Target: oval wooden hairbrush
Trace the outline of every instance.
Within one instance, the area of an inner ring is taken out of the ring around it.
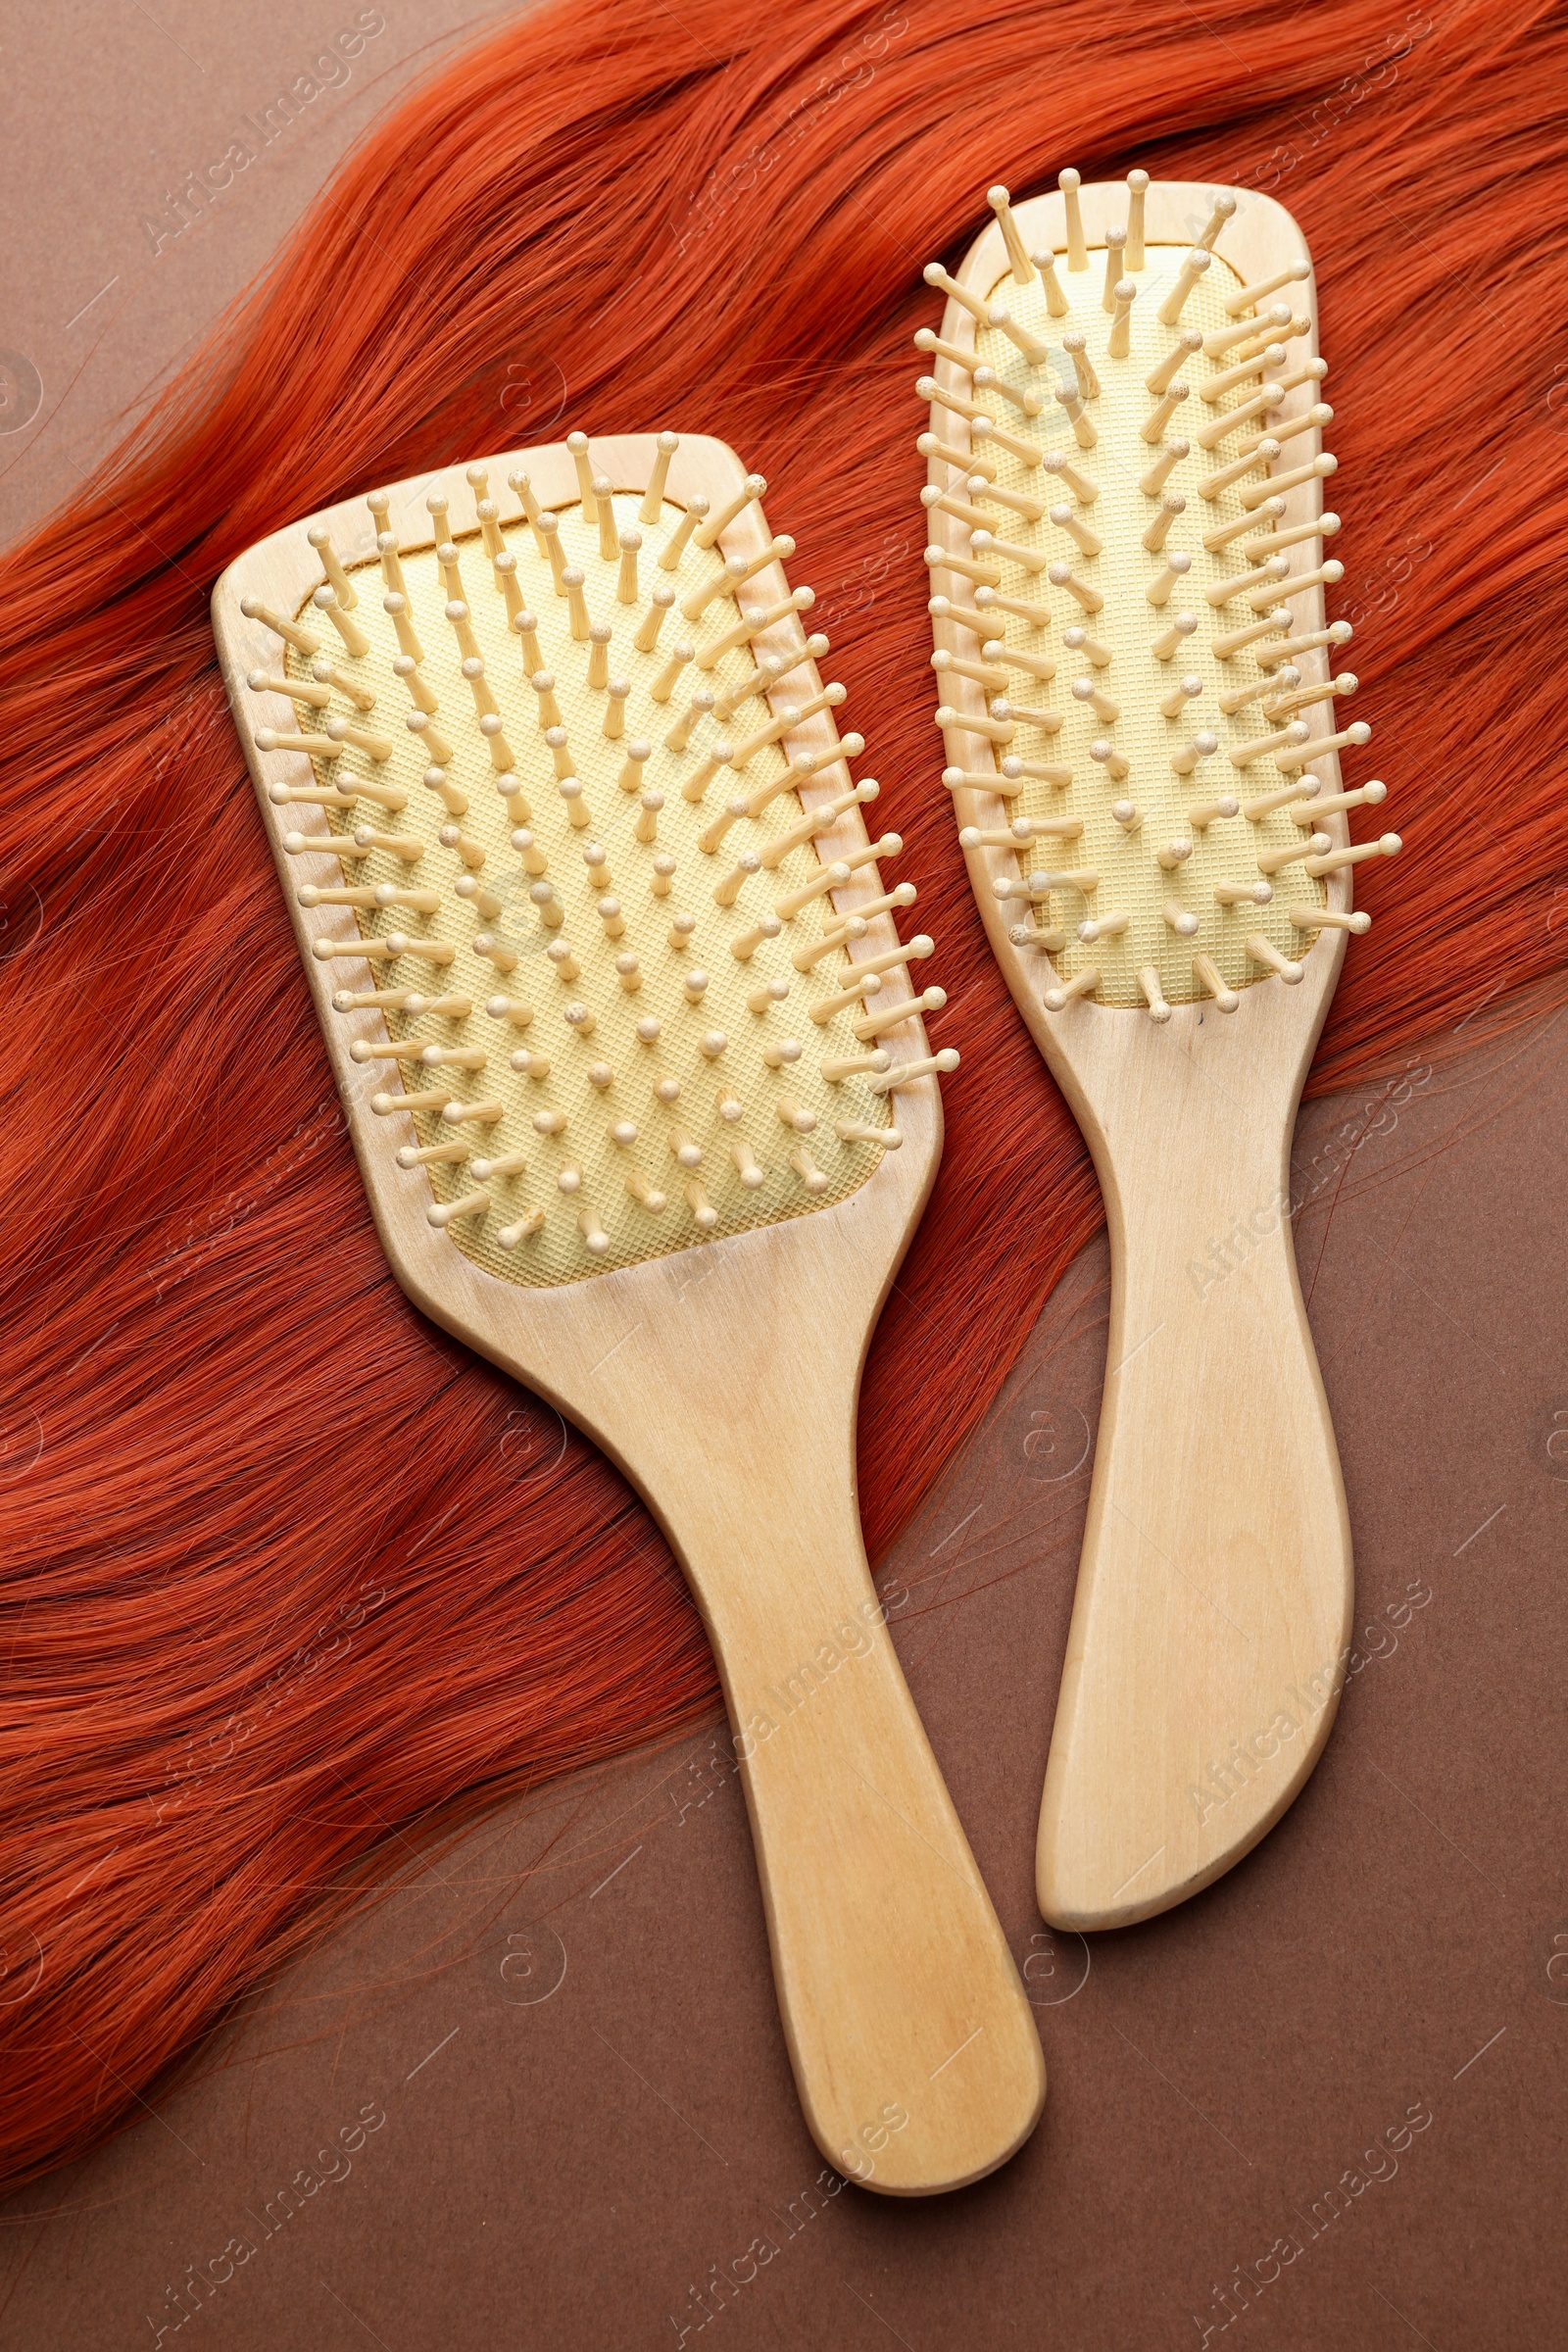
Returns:
[[[219,648],[383,1247],[400,1281],[422,1310],[552,1400],[610,1452],[658,1516],[691,1583],[719,1661],[757,1848],[778,1994],[801,2100],[822,2153],[874,2189],[911,2195],[962,2184],[1004,2161],[1034,2127],[1045,2093],[1039,2043],[1020,1983],[887,1637],[862,1546],[856,1499],[855,1406],[869,1333],[935,1177],[942,1129],[936,1074],[958,1057],[928,1052],[908,972],[932,942],[900,943],[892,915],[916,894],[881,880],[898,836],[869,841],[860,814],[877,786],[849,779],[861,740],[834,729],[843,691],[816,672],[828,640],[801,632],[810,591],[790,591],[759,502],[763,483],[710,438],[571,440],[397,486],[306,519],[245,553],[213,596]]]
[[[1338,516],[1322,513],[1322,382],[1307,248],[1282,206],[1250,192],[1150,182],[1086,186],[1069,171],[1056,192],[1012,206],[1004,187],[956,277],[927,269],[949,299],[940,336],[919,332],[935,372],[922,380],[941,727],[973,887],[1009,987],[1085,1133],[1104,1194],[1113,1267],[1107,1371],[1084,1549],[1044,1793],[1037,1857],[1040,1907],[1057,1926],[1106,1928],[1154,1914],[1210,1883],[1261,1838],[1304,1783],[1332,1722],[1352,1609],[1351,1548],[1337,1451],[1293,1259],[1287,1163],[1299,1091],[1343,961],[1354,862],[1398,850],[1396,835],[1349,847],[1345,812],[1383,801],[1381,782],[1342,792],[1337,754],[1371,731],[1341,716],[1356,678],[1328,668],[1350,627],[1323,622]]]

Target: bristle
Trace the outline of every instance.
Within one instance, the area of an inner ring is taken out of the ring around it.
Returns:
[[[1177,377],[1167,383],[1166,389],[1140,427],[1141,438],[1152,445],[1159,443],[1177,408],[1190,397],[1190,388],[1184,378]]]
[[[656,457],[645,494],[638,510],[638,519],[645,527],[661,520],[663,509],[665,488],[670,462],[680,445],[679,435],[666,431],[658,436]]]
[[[1171,1019],[1171,1007],[1164,997],[1157,967],[1147,965],[1140,968],[1137,979],[1144,994],[1151,1016],[1161,1024]]]
[[[949,791],[969,789],[993,792],[1004,798],[1017,797],[1024,791],[1021,781],[1008,778],[999,771],[967,770],[955,766],[943,769],[941,780]]]
[[[1263,384],[1255,394],[1213,419],[1199,425],[1194,432],[1193,438],[1198,446],[1206,451],[1213,449],[1232,432],[1278,406],[1286,395],[1283,381],[1271,380]]]
[[[814,593],[808,588],[799,588],[758,612],[743,615],[721,634],[698,650],[696,658],[700,667],[710,669],[727,654],[769,630],[792,613],[809,610],[814,601]]]
[[[1324,647],[1340,648],[1351,641],[1353,634],[1352,624],[1342,620],[1329,624],[1326,628],[1284,640],[1280,644],[1261,649],[1256,656],[1259,665],[1266,667],[1293,662],[1300,655]],[[1287,609],[1281,608],[1266,626],[1284,626],[1289,617]]]
[[[968,479],[966,486],[971,500],[982,500],[993,506],[1000,506],[1031,522],[1038,522],[1048,510],[1048,502],[1026,492],[998,485],[977,474]]]
[[[1174,773],[1185,776],[1194,773],[1201,761],[1212,756],[1219,749],[1218,738],[1211,730],[1200,730],[1190,740],[1179,742],[1170,754],[1169,764]],[[1188,810],[1188,821],[1200,828],[1204,820],[1200,810]]]
[[[878,1074],[890,1067],[890,1057],[884,1049],[878,1049],[867,1053],[826,1060],[822,1066],[822,1074],[829,1084],[839,1085],[849,1078],[862,1074]]]
[[[1222,192],[1214,198],[1209,220],[1199,240],[1199,248],[1212,252],[1219,235],[1237,209],[1238,198],[1228,192]]]
[[[921,502],[928,510],[952,514],[972,530],[987,528],[991,517],[965,500],[929,486],[921,494]]]
[[[1346,913],[1331,909],[1310,906],[1290,909],[1290,920],[1297,928],[1312,931],[1339,929],[1359,936],[1363,935],[1371,928],[1371,916],[1363,911]]]
[[[1037,468],[1047,464],[1047,453],[1043,448],[1023,440],[1008,429],[996,423],[993,419],[982,417],[974,420],[974,437],[985,449],[993,445],[1018,459],[1026,467]]]
[[[1199,330],[1189,329],[1182,332],[1175,343],[1145,379],[1147,390],[1156,397],[1165,393],[1184,366],[1202,346],[1203,338]]]
[[[1087,675],[1073,682],[1071,691],[1075,699],[1088,705],[1104,723],[1113,723],[1120,714],[1120,706],[1099,687],[1092,675]]]
[[[1189,455],[1190,445],[1188,441],[1179,438],[1165,444],[1159,456],[1140,478],[1139,487],[1146,497],[1160,496],[1174,466]]]
[[[986,323],[1001,330],[1014,346],[1030,366],[1042,368],[1050,359],[1050,346],[1035,335],[1006,309],[993,306],[986,312]]]
[[[1320,585],[1337,585],[1344,576],[1345,566],[1336,560],[1331,560],[1308,571],[1288,570],[1283,576],[1289,579],[1289,594],[1296,595]],[[1270,600],[1278,593],[1277,579],[1266,579],[1248,593],[1246,600],[1254,611],[1273,610]],[[1289,566],[1289,558],[1271,560],[1269,564],[1258,568],[1272,574],[1275,564],[1282,563]]]
[[[913,336],[914,345],[926,356],[946,359],[971,377],[980,364],[972,348],[968,349],[942,338],[928,328],[920,328]]]
[[[1200,387],[1202,398],[1207,405],[1215,406],[1229,393],[1255,376],[1276,377],[1284,389],[1288,381],[1283,372],[1287,356],[1283,343],[1265,345],[1262,351],[1243,360],[1209,377]]]
[[[1315,796],[1302,806],[1292,808],[1293,819],[1298,824],[1315,824],[1323,815],[1359,807],[1381,805],[1387,796],[1387,786],[1375,779],[1359,788],[1335,794]]]
[[[1234,290],[1224,298],[1224,308],[1233,318],[1254,308],[1271,294],[1288,285],[1304,281],[1310,274],[1310,265],[1305,259],[1297,259],[1262,280]]]
[[[1160,323],[1170,328],[1179,325],[1183,310],[1194,289],[1209,267],[1211,256],[1205,251],[1195,249],[1187,254],[1169,294],[1160,306],[1157,314]]]
[[[1220,710],[1228,716],[1235,716],[1255,700],[1262,704],[1271,717],[1287,715],[1273,699],[1273,688],[1277,682],[1292,688],[1299,682],[1299,672],[1287,664],[1280,672],[1278,681],[1272,679],[1268,673],[1254,674],[1240,685],[1221,692],[1217,698]]]
[[[392,738],[353,723],[339,714],[326,719],[325,732],[333,746],[350,745],[365,751],[373,761],[384,764],[392,756],[395,746]]]
[[[1227,662],[1241,652],[1288,625],[1289,617],[1288,608],[1282,605],[1270,608],[1260,618],[1218,636],[1213,640],[1213,649],[1217,659]],[[1267,658],[1260,653],[1255,658],[1261,661]]]
[[[1129,271],[1141,271],[1146,266],[1145,243],[1145,204],[1151,175],[1143,169],[1136,169],[1127,175],[1128,205],[1125,264]]]
[[[1059,1011],[1076,999],[1098,992],[1101,976],[1099,967],[1091,964],[1083,967],[1068,980],[1046,991],[1043,1001],[1050,1010]]]
[[[1262,527],[1262,521],[1272,512],[1282,516],[1286,509],[1284,498],[1267,500],[1260,509],[1234,517],[1203,532],[1203,546],[1211,553],[1237,542],[1243,541]]]
[[[1054,660],[1021,647],[1010,647],[1004,638],[986,639],[982,647],[982,662],[980,682],[989,684],[1000,675],[1001,682],[992,691],[1004,691],[1005,668],[1014,668],[1033,678],[1048,681],[1055,676],[1057,665]],[[976,675],[975,665],[963,665],[965,674]]]
[[[1083,333],[1064,334],[1061,348],[1066,352],[1073,367],[1078,395],[1081,400],[1088,401],[1099,397],[1101,392],[1100,381],[1087,355],[1087,338]]]
[[[1051,522],[1069,536],[1080,553],[1091,558],[1100,555],[1103,544],[1098,533],[1080,518],[1070,507],[1063,503],[1052,507],[1049,512]]]
[[[1260,850],[1256,856],[1259,872],[1270,878],[1292,863],[1325,854],[1333,847],[1331,837],[1315,831],[1302,840],[1271,850]]]
[[[367,711],[374,708],[377,700],[374,692],[327,657],[318,656],[311,661],[310,674],[317,687],[324,686],[335,689],[353,703],[356,709]]]
[[[1341,517],[1334,512],[1326,512],[1309,521],[1287,527],[1274,527],[1256,537],[1243,542],[1242,553],[1254,561],[1261,556],[1277,554],[1297,545],[1301,545],[1337,535],[1341,527]]]
[[[321,642],[318,637],[296,622],[276,613],[259,600],[247,596],[241,603],[241,612],[245,617],[259,620],[299,653],[310,656],[319,651]]]
[[[924,433],[917,437],[916,446],[918,453],[929,458],[934,455],[965,476],[980,472],[989,480],[995,480],[998,470],[996,461],[981,451],[966,453],[939,439],[934,433]]]
[[[715,709],[717,699],[710,689],[701,689],[692,695],[687,705],[663,738],[665,748],[671,752],[679,753],[685,750],[693,730],[701,719]]]
[[[1303,870],[1316,879],[1374,858],[1392,857],[1397,854],[1402,845],[1398,835],[1389,832],[1377,841],[1336,850],[1303,860]]]
[[[928,610],[933,617],[947,620],[955,626],[984,637],[989,637],[994,624],[985,614],[973,608],[954,603],[951,599],[938,595],[928,599]]]
[[[1295,711],[1315,707],[1323,702],[1349,698],[1358,691],[1359,681],[1355,673],[1344,672],[1321,683],[1302,685],[1298,684],[1298,674],[1291,664],[1281,665],[1278,680],[1293,690],[1283,695],[1270,695],[1267,707],[1270,715],[1277,718],[1287,716]]]
[[[1323,453],[1308,462],[1278,474],[1272,473],[1259,483],[1250,486],[1240,493],[1241,505],[1250,512],[1268,505],[1275,496],[1281,497],[1314,477],[1325,478],[1337,471],[1338,460],[1330,453]]]
[[[307,533],[308,542],[318,553],[324,575],[323,585],[329,590],[345,612],[352,612],[358,605],[358,595],[335,551],[329,533],[324,526],[314,526]]]
[[[1282,399],[1298,386],[1308,383],[1320,384],[1326,380],[1329,370],[1328,363],[1319,357],[1301,363],[1282,373],[1277,379]]]
[[[1070,304],[1056,274],[1054,254],[1035,251],[1030,258],[1041,278],[1046,296],[1048,313],[1053,318],[1069,315]]]
[[[1176,687],[1161,699],[1159,708],[1163,716],[1173,719],[1180,715],[1187,703],[1203,692],[1203,681],[1199,675],[1183,675]]]
[[[615,517],[612,504],[613,486],[609,477],[595,473],[592,486],[598,512],[599,553],[602,564],[612,564],[615,560],[617,539]]]
[[[1233,1013],[1238,1009],[1240,998],[1228,985],[1211,957],[1200,952],[1192,957],[1193,972],[1204,991],[1212,997],[1219,1010],[1225,1013]]]
[[[956,557],[949,551],[934,544],[926,549],[925,562],[933,568],[938,566],[957,573],[978,587],[997,586],[1002,576],[1000,565],[979,562],[971,558]]]
[[[981,325],[987,322],[988,307],[981,299],[951,276],[941,265],[934,263],[926,266],[922,275],[928,285],[943,292],[949,299],[957,303]]]
[[[1144,593],[1147,603],[1160,610],[1168,601],[1175,588],[1183,581],[1192,565],[1192,558],[1186,551],[1178,549],[1169,551],[1160,569],[1146,585]]]
[[[1080,271],[1088,269],[1088,252],[1083,223],[1080,201],[1081,174],[1076,169],[1066,168],[1058,173],[1058,184],[1063,200],[1067,237],[1067,267],[1070,271]]]
[[[1279,593],[1279,584],[1290,572],[1289,559],[1281,557],[1254,565],[1250,571],[1222,579],[1204,592],[1206,600],[1220,612],[1238,597],[1246,596],[1250,602],[1252,595],[1259,592],[1266,602]]]
[[[661,569],[676,570],[690,539],[709,511],[709,500],[699,495],[691,500],[673,529],[666,538],[658,560]]]
[[[1300,745],[1279,756],[1276,762],[1282,773],[1290,773],[1349,746],[1362,747],[1370,740],[1372,729],[1367,722],[1357,721],[1340,732],[1312,739],[1309,746],[1303,741]]]
[[[250,691],[258,693],[274,693],[316,709],[325,709],[331,702],[330,689],[321,685],[273,677],[265,671],[253,670],[247,675],[247,685]]]
[[[1004,237],[1013,277],[1019,285],[1028,285],[1036,273],[1026,251],[1010,208],[1008,188],[1000,184],[987,190],[987,201],[996,216]]]
[[[773,912],[783,921],[793,920],[805,906],[828,892],[837,890],[850,880],[852,869],[846,860],[840,859],[829,866],[820,868],[811,878],[774,903]]]
[[[1141,543],[1148,552],[1156,552],[1161,548],[1174,519],[1185,512],[1186,500],[1180,493],[1167,493],[1162,498],[1158,512],[1141,536]]]
[[[693,535],[693,545],[700,549],[710,549],[749,506],[759,501],[765,493],[767,485],[764,477],[755,473],[748,476],[744,485],[716,514],[711,514],[698,526]]]
[[[1263,453],[1264,438],[1273,445],[1271,456],[1277,456],[1287,441],[1307,430],[1322,430],[1333,420],[1334,411],[1329,403],[1317,403],[1309,409],[1283,422],[1276,422],[1270,428],[1267,436],[1260,436],[1248,444],[1240,455],[1244,458],[1254,458]]]
[[[1264,736],[1249,739],[1232,746],[1229,752],[1230,763],[1239,770],[1246,770],[1260,759],[1272,757],[1290,746],[1298,746],[1307,741],[1310,731],[1305,722],[1297,720]]]
[[[1125,227],[1114,226],[1105,228],[1104,237],[1105,264],[1101,306],[1107,317],[1117,309],[1117,286],[1124,276],[1123,260],[1127,233]]]
[[[339,747],[332,739],[323,733],[289,732],[259,728],[256,733],[256,740],[260,748],[267,751],[291,751],[328,760],[335,758]]]
[[[566,446],[572,455],[577,475],[583,518],[587,524],[598,526],[598,501],[594,487],[595,468],[592,464],[588,436],[579,429],[567,434]]]
[[[1277,809],[1288,808],[1311,794],[1314,788],[1311,780],[1292,783],[1244,803],[1242,812],[1250,822],[1257,822]]]
[[[944,1007],[948,1000],[942,988],[933,986],[922,991],[919,995],[862,1015],[852,1023],[855,1037],[861,1042],[869,1042],[902,1026],[907,1020]]]
[[[1037,632],[1049,629],[1054,618],[1048,608],[1032,600],[1005,595],[988,583],[977,591],[976,604],[988,616],[997,612],[1004,612],[1021,619],[1028,628]]]
[[[1262,318],[1244,320],[1241,324],[1228,326],[1200,337],[1200,347],[1207,358],[1217,363],[1228,355],[1258,340],[1260,331],[1284,329],[1292,320],[1290,304],[1280,304],[1272,307]]]
[[[977,366],[973,372],[972,381],[975,391],[987,408],[994,409],[997,399],[1001,399],[1016,410],[1023,418],[1033,418],[1042,413],[1045,403],[1042,395],[1032,389],[1016,387],[986,366]]]
[[[1099,441],[1098,428],[1088,415],[1081,395],[1076,387],[1063,384],[1057,388],[1056,400],[1065,413],[1079,448],[1087,451],[1097,446]]]
[[[957,1050],[946,1048],[929,1056],[894,1065],[889,1071],[868,1081],[868,1090],[872,1095],[884,1096],[930,1076],[950,1074],[959,1066],[960,1058]]]

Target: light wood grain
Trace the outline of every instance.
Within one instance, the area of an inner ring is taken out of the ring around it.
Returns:
[[[1133,1009],[1079,999],[1053,1014],[1043,1001],[1055,976],[1046,956],[1013,948],[993,881],[1018,869],[1010,853],[984,847],[968,854],[976,897],[1008,986],[1089,1142],[1105,1199],[1113,1264],[1108,1364],[1086,1536],[1043,1801],[1036,1873],[1041,1911],[1054,1925],[1081,1930],[1118,1926],[1160,1912],[1211,1882],[1254,1845],[1301,1788],[1332,1726],[1353,1603],[1350,1539],[1335,1444],[1295,1267],[1288,1210],[1288,1152],[1302,1082],[1342,965],[1344,934],[1329,931],[1310,950],[1299,986],[1259,978],[1227,1016],[1205,1002],[1177,1003],[1163,1026]],[[1239,208],[1217,242],[1244,283],[1262,278],[1307,250],[1292,218],[1271,199],[1236,190]],[[1154,182],[1146,197],[1149,245],[1190,246],[1211,214],[1215,187]],[[1126,220],[1127,188],[1119,181],[1081,189],[1091,275],[1102,272],[1105,227]],[[1054,193],[1014,207],[1028,248],[1066,252],[1064,202]],[[1002,230],[994,223],[967,254],[958,282],[987,295],[1008,266]],[[989,793],[957,792],[957,821],[994,828],[1015,810]],[[1282,529],[1321,513],[1320,481],[1291,491]],[[1321,588],[1291,599],[1294,628],[1323,626]],[[973,318],[950,300],[941,333],[972,349]],[[1304,712],[1315,739],[1333,731],[1332,705]],[[1349,907],[1348,874],[1328,879],[1328,906]],[[972,639],[939,621],[937,644],[972,652]],[[978,714],[981,688],[961,686],[948,699]],[[1294,465],[1318,447],[1311,431],[1289,444]],[[940,517],[941,543],[961,550],[961,526]],[[1162,692],[1184,666],[1179,655],[1148,689]],[[1288,292],[1315,319],[1311,281]],[[1315,386],[1291,394],[1286,416],[1310,406]],[[1328,793],[1340,784],[1332,755],[1318,767]],[[1339,813],[1323,821],[1337,845],[1348,838]],[[978,768],[986,752],[973,736],[963,764]],[[951,362],[937,363],[938,381],[960,381]],[[1315,326],[1291,359],[1316,350]]]
[[[1000,2165],[1034,2129],[1046,2088],[1039,2044],[1024,1992],[884,1629],[861,1543],[856,1497],[855,1414],[868,1337],[934,1180],[942,1134],[935,1080],[918,1079],[895,1098],[905,1143],[843,1200],[783,1222],[553,1288],[525,1289],[491,1276],[427,1224],[424,1192],[394,1166],[386,1125],[368,1109],[374,1084],[347,1051],[380,1016],[331,1010],[332,971],[310,957],[316,936],[352,937],[347,908],[303,909],[286,893],[379,1235],[398,1279],[421,1310],[546,1396],[603,1446],[654,1510],[688,1577],[719,1660],[754,1830],[779,2003],[804,2110],[822,2154],[875,2190],[915,2195],[958,2185]],[[373,548],[369,515],[358,500],[293,526],[244,555],[219,581],[212,605],[220,657],[275,854],[290,814],[266,801],[270,782],[308,780],[302,756],[257,751],[244,708],[244,673],[274,662],[275,638],[239,612],[246,595],[290,613],[320,573],[305,530],[324,519],[346,563]],[[722,443],[685,435],[669,468],[668,496],[724,502],[742,485],[745,468]],[[390,522],[408,547],[430,541],[422,497],[439,482],[458,521],[473,510],[461,468],[394,488]],[[578,494],[569,453],[560,446],[488,459],[493,497],[513,466],[524,466],[543,504],[564,506]],[[595,441],[594,460],[621,489],[643,489],[657,454],[652,435]],[[920,1023],[911,1019],[883,1040],[897,1061],[926,1054]],[[751,557],[768,542],[751,509],[722,547]],[[838,901],[847,911],[878,888],[870,868]],[[895,944],[886,916],[873,919],[861,955]]]

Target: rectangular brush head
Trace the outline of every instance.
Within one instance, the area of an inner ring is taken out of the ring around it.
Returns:
[[[1348,866],[1398,848],[1396,836],[1349,850],[1344,808],[1382,802],[1381,782],[1341,795],[1338,752],[1369,740],[1370,727],[1345,710],[1357,679],[1328,668],[1351,628],[1324,625],[1323,587],[1340,579],[1339,515],[1322,508],[1335,461],[1319,445],[1328,421],[1309,260],[1291,217],[1266,197],[1149,181],[1086,186],[1068,171],[1057,193],[1012,206],[1004,188],[990,191],[996,217],[954,278],[934,265],[926,279],[950,298],[941,332],[916,335],[935,367],[918,388],[930,405],[928,508],[942,725],[977,890],[1004,910],[992,936],[1046,972],[1040,1001],[1054,1012],[1078,999],[1167,1019],[1171,1006],[1211,1001],[1228,1012],[1257,981],[1298,982],[1313,940],[1331,935],[1317,961],[1338,967],[1337,932],[1366,924],[1348,912]]]
[[[218,583],[214,617],[233,704],[385,1240],[419,1220],[491,1278],[545,1289],[815,1212],[849,1199],[900,1143],[891,1091],[957,1058],[928,1054],[917,1015],[942,996],[911,997],[906,972],[931,953],[927,937],[901,945],[892,918],[915,888],[885,886],[878,861],[898,855],[897,836],[868,839],[860,813],[878,788],[849,771],[863,743],[834,725],[845,691],[816,670],[828,641],[802,630],[812,597],[783,575],[794,542],[770,535],[759,501],[763,487],[720,442],[671,434],[596,442],[571,440],[396,486],[308,519],[246,553]]]

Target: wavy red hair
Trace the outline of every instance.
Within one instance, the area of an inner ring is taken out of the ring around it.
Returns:
[[[1562,987],[1560,780],[1549,647],[1562,635],[1568,381],[1541,350],[1562,299],[1568,31],[1547,7],[1453,0],[1437,20],[1342,0],[1292,13],[1241,0],[951,4],[953,0],[797,0],[787,11],[555,0],[448,65],[365,138],[286,248],[88,488],[0,564],[3,871],[8,878],[4,1285],[6,1723],[0,1741],[7,1975],[0,1998],[0,2172],[24,2179],[100,2138],[206,2028],[429,1825],[690,1719],[716,1689],[696,1617],[652,1523],[595,1451],[416,1314],[389,1278],[369,1224],[213,658],[206,595],[232,556],[298,514],[418,469],[585,428],[715,431],[770,476],[769,519],[794,534],[936,933],[953,1001],[936,1033],[962,1046],[940,1189],[881,1323],[860,1407],[864,1522],[874,1555],[994,1392],[1046,1296],[1100,1215],[1084,1150],[986,955],[935,772],[910,331],[936,318],[919,265],[965,246],[997,175],[1027,193],[1063,165],[1265,185],[1292,206],[1314,249],[1336,406],[1347,612],[1406,856],[1363,873],[1375,929],[1351,949],[1312,1082],[1337,1088],[1474,1020],[1509,1021]]]

